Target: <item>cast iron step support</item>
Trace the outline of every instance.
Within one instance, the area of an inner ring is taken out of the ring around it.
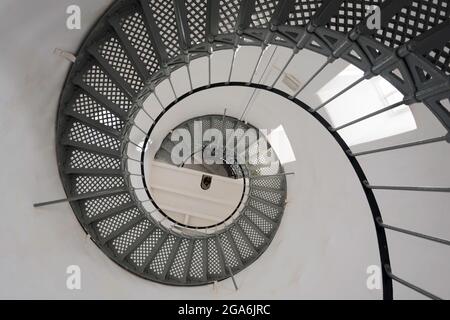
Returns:
[[[185,2],[185,0],[173,0],[175,12],[176,21],[178,32],[179,46],[182,52],[186,54],[189,50],[191,46],[190,32],[187,17],[187,12]]]
[[[440,48],[450,41],[450,20],[448,20],[423,33],[419,36],[397,50],[399,56],[406,60],[412,73],[417,89],[416,98],[421,101],[425,101],[439,95],[444,92],[449,92],[450,80],[448,76],[445,76],[440,72],[429,62],[423,58],[424,55],[436,48]],[[446,129],[450,132],[450,112],[434,103],[428,103],[430,110],[439,120]],[[423,74],[419,69],[425,70],[431,79],[425,78]]]

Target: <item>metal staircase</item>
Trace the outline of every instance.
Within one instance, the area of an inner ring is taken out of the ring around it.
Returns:
[[[428,192],[449,192],[450,188],[413,186],[380,186],[369,183],[358,160],[360,156],[442,142],[450,143],[450,135],[354,153],[339,135],[341,130],[404,104],[423,102],[448,132],[450,125],[450,113],[444,102],[450,97],[450,38],[449,3],[441,0],[406,1],[402,0],[345,0],[185,0],[119,0],[101,17],[80,48],[62,93],[57,123],[57,148],[61,178],[69,201],[81,225],[104,253],[122,267],[144,278],[171,285],[202,285],[232,277],[255,261],[268,247],[281,221],[286,199],[286,175],[281,165],[276,172],[250,166],[243,171],[249,187],[247,200],[241,214],[218,230],[203,231],[176,229],[157,208],[151,206],[151,199],[141,197],[139,193],[148,191],[143,174],[144,151],[159,120],[183,99],[205,89],[221,86],[242,86],[271,91],[298,104],[324,125],[346,153],[360,180],[373,214],[383,270],[384,299],[393,299],[392,280],[396,281],[432,298],[437,297],[396,275],[391,268],[385,230],[389,229],[449,245],[449,241],[388,225],[383,222],[374,189]],[[404,94],[405,100],[337,127],[332,127],[320,113],[321,109],[362,82],[379,74]],[[268,45],[292,48],[292,55],[272,85],[260,84],[254,77],[257,68],[263,68],[259,62],[246,82],[232,82],[233,64],[237,49],[244,46],[261,47],[260,60]],[[363,77],[319,106],[308,106],[298,99],[300,93],[327,66],[338,59],[344,59],[364,71]],[[283,92],[276,88],[276,84],[293,59],[302,50],[310,50],[328,57],[326,63],[295,93]],[[194,87],[190,66],[198,57],[210,59],[221,50],[233,50],[234,54],[230,66],[228,81],[215,84],[209,69],[209,83],[202,87]],[[368,29],[365,18],[367,5],[380,5],[382,14],[380,30]],[[180,96],[171,75],[183,68],[187,71],[185,80],[191,88]],[[158,87],[167,82],[173,92],[172,102],[164,103],[158,93]],[[156,158],[166,160],[171,147],[164,143]],[[143,105],[150,97],[157,101],[149,111]],[[138,133],[145,136],[145,144],[140,146],[134,138]],[[138,117],[147,117],[148,128],[138,125]],[[236,119],[230,126],[240,125],[242,119]]]

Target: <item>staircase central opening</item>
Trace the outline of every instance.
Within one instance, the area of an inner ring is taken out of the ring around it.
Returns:
[[[251,148],[238,151],[239,139],[235,138],[235,145],[228,143],[226,137],[233,134],[230,130],[244,124],[237,119],[218,115],[207,115],[188,120],[180,124],[166,136],[151,162],[149,183],[152,199],[166,217],[173,222],[183,227],[199,229],[217,227],[238,216],[246,198],[246,182],[247,176],[245,167],[250,160],[248,156],[241,161],[237,159]]]

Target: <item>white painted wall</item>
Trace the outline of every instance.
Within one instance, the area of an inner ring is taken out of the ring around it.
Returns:
[[[140,279],[116,266],[87,239],[67,204],[37,210],[31,206],[35,202],[64,197],[57,171],[54,143],[54,127],[58,98],[69,66],[68,62],[52,54],[55,47],[75,52],[92,24],[112,1],[108,0],[45,0],[31,1],[3,0],[0,5],[0,21],[2,48],[0,55],[0,135],[2,178],[0,182],[0,204],[2,221],[0,225],[0,298],[61,298],[65,299],[102,298],[172,299],[195,298],[227,299],[232,298],[339,298],[373,299],[381,297],[381,291],[368,291],[365,285],[367,265],[379,263],[373,226],[370,213],[357,180],[348,162],[328,133],[305,113],[289,103],[283,103],[283,113],[279,112],[280,101],[271,94],[259,95],[257,104],[260,112],[251,113],[251,122],[260,127],[275,127],[282,123],[287,130],[298,160],[290,169],[296,172],[295,178],[289,180],[289,204],[281,227],[273,243],[261,259],[236,277],[241,290],[235,292],[230,281],[221,282],[215,292],[212,287],[182,288],[167,287]],[[450,276],[443,271],[450,270],[450,254],[448,248],[389,232],[393,267],[396,273],[443,297],[450,298]],[[450,181],[448,144],[422,147],[420,154],[407,151],[386,154],[362,160],[363,166],[368,168],[368,178],[379,177],[394,183],[397,178],[406,183],[418,181],[428,184],[448,185]],[[450,217],[448,213],[450,202],[448,195],[377,192],[387,222],[449,239]],[[202,95],[192,96],[192,114],[215,110],[220,114],[225,106],[236,115],[250,94],[247,88],[231,92],[218,88],[213,100]],[[69,32],[65,27],[65,9],[70,4],[80,4],[83,14],[83,30]],[[66,267],[74,263],[82,268],[82,291],[66,290]],[[397,298],[413,298],[420,297],[408,289],[398,286]],[[431,132],[420,130],[405,137],[396,137],[391,140],[411,139]],[[423,110],[416,105],[419,120],[428,128],[431,119],[420,115]],[[305,69],[315,64],[308,62],[293,67]]]

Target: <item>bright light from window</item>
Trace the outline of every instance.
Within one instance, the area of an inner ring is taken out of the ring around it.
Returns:
[[[284,164],[296,161],[296,158],[290,142],[285,131],[283,126],[281,125],[273,130],[267,135],[267,139],[276,153],[281,164]]]
[[[403,100],[403,96],[398,90],[382,77],[378,76],[368,81],[364,81],[348,92],[332,102],[324,108],[333,126],[338,126],[349,122],[388,106],[399,101]],[[365,143],[416,130],[417,126],[413,115],[409,107],[404,105],[344,129],[339,132],[349,146]],[[323,87],[317,93],[322,102],[327,100],[343,88],[343,83],[347,84],[353,82],[362,75],[361,70],[351,65],[341,72]]]

